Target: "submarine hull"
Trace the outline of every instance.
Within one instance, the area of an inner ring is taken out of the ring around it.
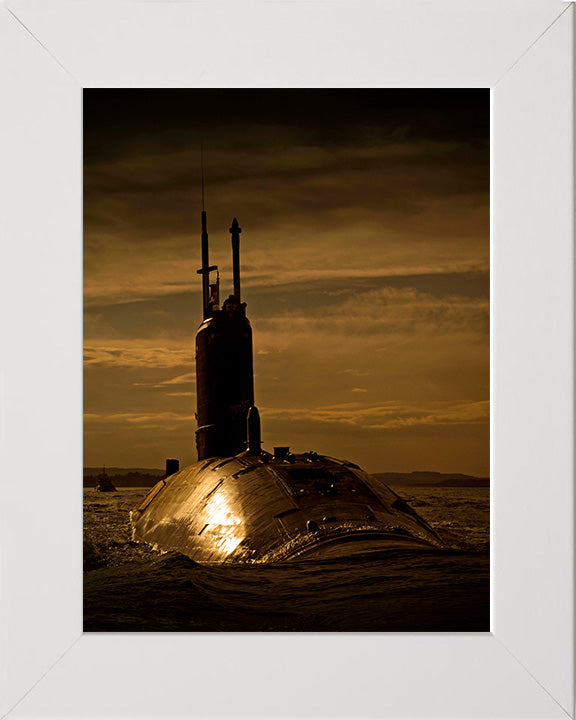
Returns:
[[[280,562],[335,559],[388,550],[439,548],[444,544],[436,532],[394,492],[351,463],[313,454],[293,455],[288,459],[275,459],[266,454],[254,455],[245,452],[233,456],[202,460],[157,483],[132,514],[134,538],[151,544],[163,550],[177,551],[202,564]]]

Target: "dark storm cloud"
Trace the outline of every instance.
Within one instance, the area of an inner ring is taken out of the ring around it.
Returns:
[[[326,223],[336,208],[366,213],[420,213],[425,199],[463,198],[458,202],[481,204],[488,188],[488,105],[483,91],[182,91],[120,91],[90,90],[85,92],[85,215],[87,228],[117,230],[128,238],[153,239],[160,233],[188,233],[195,226],[200,184],[199,151],[201,141],[205,145],[207,190],[213,224],[220,225],[218,202],[224,198],[241,211],[252,228],[270,228],[280,219],[324,213]]]
[[[427,202],[453,202],[467,206],[484,204],[488,185],[487,152],[474,150],[465,145],[421,143],[370,147],[362,149],[341,145],[337,148],[292,146],[280,147],[273,145],[259,155],[211,150],[206,160],[209,165],[207,195],[210,209],[218,211],[219,198],[227,198],[228,204],[240,207],[253,228],[268,227],[281,219],[295,216],[305,218],[312,214],[323,213],[328,222],[335,210],[347,209],[374,218],[385,214],[419,213]],[[196,220],[195,211],[199,197],[199,152],[189,148],[154,158],[144,154],[107,164],[96,164],[86,169],[86,219],[91,227],[130,230],[140,239],[154,238],[159,231],[190,232]]]
[[[283,180],[289,183],[295,180],[305,180],[324,174],[344,175],[348,173],[360,172],[370,177],[371,171],[384,172],[384,177],[400,177],[407,172],[417,178],[434,194],[486,192],[486,148],[473,148],[462,143],[402,142],[380,143],[359,148],[343,142],[336,148],[321,144],[307,147],[297,136],[278,143],[282,129],[274,129],[275,142],[265,143],[260,130],[250,129],[257,137],[261,153],[256,154],[236,150],[232,143],[222,148],[206,145],[206,164],[211,163],[205,174],[209,183],[217,185],[239,182]],[[134,193],[151,192],[186,192],[197,191],[199,151],[187,145],[178,151],[156,155],[147,152],[144,142],[135,157],[109,163],[98,163],[87,167],[86,173],[90,182],[87,190],[88,196],[99,191],[129,196]],[[287,155],[285,164],[278,163],[278,155]]]
[[[251,132],[243,133],[242,128],[276,126],[294,129],[301,141],[309,145],[380,144],[387,138],[394,137],[399,140],[418,139],[457,142],[486,147],[489,134],[489,90],[473,90],[404,89],[398,90],[325,90],[319,89],[277,90],[221,89],[207,90],[111,90],[92,89],[84,91],[84,119],[85,161],[89,163],[129,155],[132,149],[146,143],[149,150],[161,154],[185,147],[198,146],[201,139],[214,141],[219,137],[226,148],[255,152],[271,143]]]

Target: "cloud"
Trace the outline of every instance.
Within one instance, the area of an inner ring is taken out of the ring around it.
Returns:
[[[254,186],[269,188],[269,193],[280,199],[281,190],[288,191],[283,203],[292,202],[295,189],[302,188],[300,200],[321,208],[324,200],[332,207],[334,193],[343,203],[358,202],[359,196],[368,202],[379,189],[386,188],[389,194],[381,198],[385,204],[409,197],[414,201],[419,194],[436,195],[486,192],[487,148],[475,149],[468,144],[449,141],[403,140],[373,137],[363,145],[344,142],[338,145],[325,145],[321,141],[305,144],[288,129],[275,127],[267,139],[264,126],[258,128],[260,151],[232,146],[228,137],[228,144],[210,150],[207,157],[208,192],[214,196],[218,190],[236,195],[245,192],[252,197]],[[165,204],[180,194],[191,197],[198,188],[198,151],[196,145],[152,154],[143,146],[139,152],[115,160],[86,166],[86,183],[90,199],[102,193],[108,201],[102,209],[109,220],[117,219],[122,203],[136,195],[153,194]],[[360,188],[351,184],[346,191],[344,177],[360,183]],[[406,193],[407,177],[412,184],[413,193]],[[158,204],[147,212],[147,216],[153,219]],[[173,216],[171,226],[178,222],[178,216]]]
[[[177,425],[183,424],[187,425],[196,422],[194,415],[189,413],[163,412],[147,412],[137,413],[122,412],[118,413],[84,413],[84,421],[86,426],[100,426],[137,425],[140,429],[157,430],[165,430]]]
[[[346,368],[341,371],[341,373],[349,375],[355,377],[365,377],[369,375],[371,374],[368,372],[363,372],[356,370],[358,369],[350,368]]]
[[[375,405],[371,404],[352,403],[314,408],[281,409],[277,408],[261,408],[262,420],[288,420],[296,424],[302,421],[312,421],[318,424],[338,424],[365,430],[408,430],[420,426],[433,426],[483,424],[489,422],[490,410],[489,401],[479,401],[467,403],[455,403],[443,402],[410,404],[392,401]]]
[[[458,273],[488,272],[489,266],[489,247],[474,236],[468,238],[461,226],[459,236],[445,235],[439,228],[437,236],[430,237],[426,253],[421,253],[421,230],[393,229],[375,219],[350,217],[337,220],[327,219],[326,225],[319,226],[317,221],[297,225],[292,219],[269,230],[251,230],[243,247],[242,283],[245,292],[278,289],[291,284],[327,285],[327,292],[339,292],[338,282],[345,284],[350,281]],[[185,236],[165,238],[162,242],[140,243],[136,248],[124,236],[112,237],[97,250],[86,250],[86,264],[84,296],[86,308],[97,305],[133,302],[169,295],[188,294],[193,307],[199,307],[200,287],[196,271],[200,264],[198,234],[193,232]],[[231,289],[232,270],[229,245],[212,239],[210,261],[220,266],[222,295]],[[270,231],[276,237],[277,245],[271,246],[269,240]]]
[[[99,344],[91,343],[84,346],[84,363],[85,367],[96,366],[106,366],[152,368],[168,368],[189,365],[193,356],[189,345],[177,344],[173,342],[167,342],[161,346],[154,344],[154,340],[149,341],[143,340],[134,341],[124,340],[113,344]]]
[[[195,371],[190,373],[183,374],[165,381],[161,384],[166,385],[177,385],[191,383],[196,381],[196,375]]]
[[[353,343],[363,343],[356,345],[358,351],[366,351],[384,343],[389,346],[410,339],[423,345],[430,339],[437,343],[440,337],[453,336],[455,343],[466,337],[486,342],[489,331],[489,298],[474,298],[458,296],[439,297],[410,288],[384,288],[344,298],[341,302],[306,313],[286,311],[273,317],[254,318],[255,334],[260,347],[270,350],[285,350],[292,347],[321,348],[323,353],[347,353]],[[354,370],[357,377],[359,372],[366,376],[367,370]],[[339,371],[349,373],[348,369]]]
[[[351,433],[373,431],[389,431],[408,433],[423,427],[434,427],[484,425],[488,423],[490,415],[490,401],[462,403],[439,402],[431,403],[406,403],[392,401],[378,404],[351,403],[313,408],[260,408],[264,427],[270,428],[278,421],[287,422],[296,429],[304,424],[308,427],[314,426],[317,432],[339,426]],[[171,412],[142,412],[138,413],[85,413],[84,418],[86,432],[91,433],[106,429],[134,427],[141,433],[151,431],[161,433],[186,431],[192,438],[196,420],[194,414]]]
[[[476,458],[487,458],[484,433],[489,411],[475,404],[489,395],[489,156],[485,114],[478,111],[482,103],[463,104],[458,93],[413,95],[397,116],[404,95],[353,94],[359,105],[334,114],[315,103],[313,116],[276,95],[275,104],[245,115],[183,120],[182,113],[167,113],[161,98],[192,107],[199,96],[193,93],[163,95],[143,114],[119,96],[94,93],[87,117],[84,209],[85,229],[84,266],[87,452],[98,456],[104,447],[125,458],[193,456],[195,422],[192,410],[195,325],[200,322],[200,196],[198,138],[206,137],[206,192],[211,263],[220,267],[222,299],[231,291],[232,278],[229,225],[236,214],[243,229],[241,240],[242,288],[253,330],[257,402],[264,406],[273,436],[302,431],[307,442],[337,449],[350,436],[376,464],[377,451],[362,439],[393,433],[401,439],[430,431],[441,433],[417,450],[446,465],[441,455],[466,459],[473,454],[464,440],[449,446],[455,432],[475,434]],[[219,108],[228,96],[216,90],[211,97]],[[389,444],[386,457],[395,455],[397,443]],[[401,462],[413,452],[406,444]],[[109,113],[96,98],[107,98]],[[240,94],[245,109],[251,104]]]
[[[164,388],[165,386],[189,384],[195,382],[196,378],[196,372],[192,372],[154,383],[140,382],[135,382],[131,384],[134,386],[140,386],[158,388]],[[190,395],[193,393],[187,392],[173,393],[166,393],[173,396],[180,395]]]
[[[208,197],[208,224],[213,261],[220,266],[224,277],[231,278],[228,226],[237,212],[243,228],[243,281],[246,287],[281,284],[298,280],[374,274],[383,276],[436,272],[456,272],[488,267],[488,153],[472,149],[467,143],[373,138],[370,143],[343,142],[339,145],[301,143],[293,128],[274,127],[265,142],[259,134],[259,152],[230,138],[210,154]],[[163,153],[151,152],[143,147],[113,161],[87,165],[85,179],[85,303],[125,302],[178,292],[197,292],[196,271],[200,261],[198,205],[191,204],[191,198],[199,195],[198,178],[190,171],[197,165],[197,149],[184,146]],[[419,252],[425,237],[430,244],[425,253]],[[265,133],[265,126],[259,126],[258,133]]]

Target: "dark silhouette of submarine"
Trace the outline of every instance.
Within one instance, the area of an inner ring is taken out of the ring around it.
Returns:
[[[209,264],[206,212],[202,210],[202,267],[198,272],[202,277],[203,320],[196,334],[197,425],[196,438],[198,462],[178,471],[157,483],[131,515],[134,538],[164,550],[177,551],[200,563],[236,563],[339,559],[387,550],[419,550],[443,547],[442,539],[402,498],[353,463],[310,452],[295,454],[287,447],[275,447],[272,454],[262,449],[259,413],[254,403],[252,332],[240,291],[239,241],[241,230],[236,219],[232,223],[233,293],[219,306],[219,275],[211,285],[210,276],[218,268]]]

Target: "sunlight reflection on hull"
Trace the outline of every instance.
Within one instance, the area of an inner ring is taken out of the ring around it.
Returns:
[[[224,556],[228,556],[235,550],[245,537],[244,523],[233,510],[230,505],[229,500],[224,493],[217,492],[210,499],[204,510],[204,518],[207,528],[203,531],[215,537],[214,545]]]

